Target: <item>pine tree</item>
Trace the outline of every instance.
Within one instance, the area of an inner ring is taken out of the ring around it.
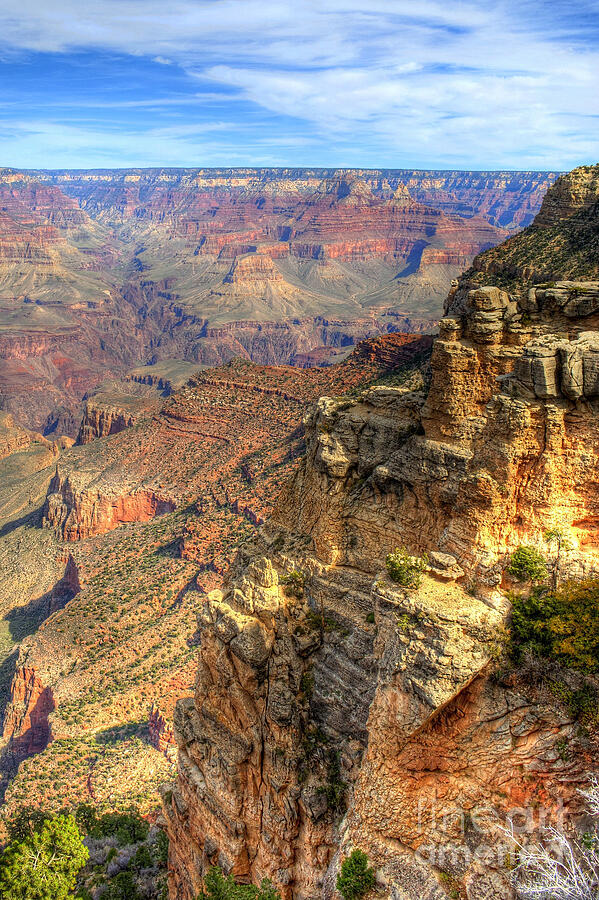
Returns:
[[[43,822],[38,829],[21,840],[13,840],[5,849],[0,860],[0,896],[5,900],[65,900],[75,886],[77,873],[85,864],[89,856],[74,818],[70,815],[60,815]]]

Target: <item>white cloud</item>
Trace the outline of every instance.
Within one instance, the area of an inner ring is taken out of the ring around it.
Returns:
[[[369,153],[389,154],[395,146],[400,160],[447,160],[448,164],[467,164],[477,158],[484,166],[563,167],[599,156],[599,15],[594,0],[582,1],[573,8],[555,0],[488,0],[456,3],[404,0],[262,0],[176,0],[166,6],[157,0],[99,0],[89,5],[76,0],[22,0],[16,12],[13,0],[0,0],[0,46],[6,54],[24,50],[59,51],[97,48],[126,54],[143,55],[163,65],[178,65],[195,78],[213,81],[218,100],[239,99],[278,116],[296,119],[324,146],[328,140],[344,151],[357,143]],[[159,98],[148,106],[186,103],[183,98]],[[197,103],[210,103],[209,95],[196,96]],[[228,96],[217,93],[222,86],[230,90]]]
[[[286,140],[267,132],[254,134],[242,125],[232,128],[229,122],[216,122],[200,125],[181,124],[148,128],[142,135],[132,128],[109,129],[65,124],[47,120],[32,122],[14,117],[2,122],[2,164],[19,168],[46,168],[51,164],[52,168],[80,167],[74,160],[83,159],[87,168],[153,166],[249,166],[256,157],[264,165],[282,165],[285,161],[283,154],[297,148],[305,148],[307,152],[315,152],[315,143],[309,135],[297,134]]]

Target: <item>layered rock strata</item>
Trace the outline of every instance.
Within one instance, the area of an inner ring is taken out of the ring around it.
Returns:
[[[0,169],[0,390],[3,408],[30,428],[51,430],[59,417],[64,424],[80,420],[84,400],[106,377],[121,376],[133,366],[176,358],[213,366],[240,355],[261,364],[321,361],[311,355],[316,348],[347,346],[388,330],[429,331],[438,317],[450,282],[481,250],[494,246],[536,212],[543,189],[557,173],[422,173],[394,170],[189,169],[70,172],[23,172]],[[67,433],[75,438],[78,429],[70,424]]]
[[[171,499],[161,496],[151,489],[135,489],[129,492],[122,486],[116,486],[112,491],[107,483],[100,486],[90,485],[84,480],[80,485],[75,472],[63,476],[58,468],[51,482],[43,512],[44,525],[55,529],[65,541],[75,541],[110,531],[121,524],[146,521],[173,510],[176,506]]]
[[[379,891],[393,898],[443,898],[450,890],[469,899],[512,896],[503,824],[524,808],[529,833],[581,806],[575,788],[584,781],[595,752],[592,734],[583,735],[567,707],[521,680],[497,678],[492,661],[508,607],[501,587],[510,551],[522,542],[542,547],[545,528],[560,528],[572,546],[561,562],[561,577],[599,574],[596,349],[596,282],[564,281],[515,294],[465,278],[451,288],[432,358],[432,380],[428,393],[386,384],[363,390],[354,400],[322,398],[305,418],[307,453],[256,539],[240,548],[236,568],[224,590],[211,593],[199,613],[201,642],[195,694],[175,708],[175,735],[179,749],[179,778],[164,798],[171,845],[170,897],[195,898],[207,867],[217,863],[243,881],[271,877],[287,898],[331,897],[341,859],[357,846],[367,851],[376,870]],[[384,556],[398,545],[428,556],[428,569],[419,588],[402,588],[388,579]]]

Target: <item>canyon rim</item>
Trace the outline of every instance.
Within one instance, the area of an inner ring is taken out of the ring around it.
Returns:
[[[599,900],[599,18],[596,2],[466,0],[459,4],[337,0],[94,0],[0,4],[0,900]]]

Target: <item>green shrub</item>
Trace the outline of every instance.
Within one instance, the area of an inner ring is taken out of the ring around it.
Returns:
[[[281,900],[279,893],[268,879],[262,879],[260,887],[250,884],[237,884],[231,875],[225,876],[219,867],[212,867],[206,874],[204,880],[204,889],[197,900]]]
[[[534,590],[528,598],[513,596],[510,636],[512,656],[518,660],[526,650],[537,656],[555,659],[564,666],[590,673],[599,672],[599,579],[589,579],[579,582],[568,582],[555,591],[546,593],[539,589]]]
[[[540,552],[534,547],[525,545],[520,545],[511,556],[508,570],[511,575],[519,581],[524,582],[540,582],[545,580],[547,576],[547,566],[544,558]]]
[[[146,840],[149,829],[148,823],[134,809],[124,812],[112,812],[106,813],[99,818],[90,832],[94,837],[115,837],[120,844],[125,845],[136,843]]]
[[[345,900],[355,900],[364,896],[375,884],[374,870],[368,866],[368,858],[366,852],[356,849],[343,861],[336,885]]]
[[[300,599],[304,596],[305,574],[298,570],[293,570],[287,574],[280,577],[280,582],[284,587],[284,593],[288,596]]]
[[[102,895],[103,900],[141,900],[141,896],[133,875],[130,871],[125,871],[119,873],[110,880],[107,891]]]
[[[169,841],[167,833],[162,830],[160,830],[156,839],[153,849],[156,864],[161,867],[165,867],[168,861]]]
[[[396,548],[393,552],[389,553],[386,558],[386,566],[388,574],[392,581],[399,584],[404,587],[416,588],[420,585],[422,572],[426,569],[428,562],[428,557],[425,555],[421,557],[414,557],[410,556],[405,548]]]
[[[141,844],[136,851],[133,860],[133,866],[136,870],[150,868],[154,865],[154,859],[150,850],[146,844]]]
[[[77,874],[87,861],[89,856],[73,815],[59,815],[44,821],[39,828],[22,840],[13,840],[5,849],[0,859],[0,896],[5,900],[65,900],[74,888]]]
[[[341,777],[340,756],[338,751],[330,751],[328,755],[327,778],[326,783],[319,788],[319,793],[326,795],[328,808],[337,813],[342,812],[345,808],[345,795],[347,787],[347,783],[343,781]]]
[[[552,694],[566,706],[571,716],[584,726],[596,727],[599,722],[599,698],[595,686],[589,682],[583,681],[578,688],[573,688],[560,679],[549,681],[548,686]]]
[[[441,870],[438,875],[439,881],[442,884],[451,900],[459,900],[460,894],[458,883],[454,877],[449,873]]]
[[[308,700],[312,698],[314,687],[314,675],[312,671],[306,670],[308,671],[303,672],[300,681],[300,690]]]
[[[51,819],[50,815],[45,813],[37,807],[27,806],[19,809],[12,818],[5,824],[10,841],[21,841],[35,833],[40,831],[43,824]]]
[[[80,803],[76,808],[74,812],[75,819],[81,831],[86,834],[91,834],[97,823],[97,815],[96,810],[91,804],[85,803]]]

